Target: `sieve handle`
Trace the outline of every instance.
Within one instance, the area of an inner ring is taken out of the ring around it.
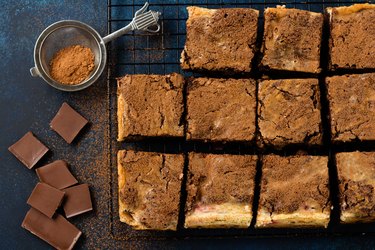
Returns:
[[[40,74],[37,68],[36,67],[32,67],[31,69],[30,67],[30,72],[31,76],[36,77],[40,76]]]
[[[108,35],[103,38],[104,43],[107,43],[131,31],[136,30],[141,30],[155,33],[159,31],[160,30],[160,26],[158,22],[160,14],[161,13],[150,10],[146,12],[147,9],[149,5],[147,1],[142,8],[137,11],[136,12],[134,17],[132,21],[126,26]],[[150,27],[156,27],[156,29],[150,29]]]
[[[127,33],[133,30],[132,27],[131,23],[129,24],[123,28],[112,33],[108,35],[103,38],[104,43],[107,43]]]

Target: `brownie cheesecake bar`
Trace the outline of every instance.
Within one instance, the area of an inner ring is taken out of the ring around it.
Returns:
[[[186,23],[186,43],[181,55],[181,67],[186,70],[215,71],[220,71],[226,73],[250,72],[251,68],[251,62],[254,56],[256,44],[259,11],[248,8],[233,8],[209,9],[198,7],[187,7],[189,17]]]
[[[280,80],[264,80],[259,83],[258,98],[258,124],[261,137],[261,142],[265,144],[280,148],[290,144],[304,144],[309,146],[322,144],[322,132],[320,106],[320,93],[317,79],[282,79]]]
[[[330,114],[332,141],[335,142],[366,141],[375,140],[375,73],[370,73],[368,74],[348,75],[328,77],[326,79],[326,83],[328,91],[328,95]]]
[[[137,152],[129,150],[122,150],[118,152],[118,176],[119,210],[120,221],[124,222],[138,230],[150,229],[151,230],[176,230],[178,219],[180,200],[181,183],[183,175],[184,155],[165,154],[150,152]]]
[[[217,155],[209,154],[189,153],[189,165],[186,188],[187,190],[187,198],[185,210],[185,228],[227,228],[231,227],[244,228],[249,227],[252,217],[252,206],[254,191],[257,156],[251,155]]]
[[[256,84],[255,80],[249,79],[233,79],[205,78],[191,78],[187,86],[187,131],[186,136],[187,140],[220,141],[230,142],[231,141],[250,141],[254,139],[256,118]]]
[[[330,30],[329,49],[330,58],[329,65],[331,70],[340,69],[375,69],[375,62],[374,58],[375,54],[375,4],[355,4],[351,6],[328,8],[326,10],[329,17]]]
[[[323,21],[323,14],[302,10],[285,8],[284,6],[278,6],[275,8],[267,8],[264,13],[264,31],[263,42],[261,50],[263,57],[261,61],[260,67],[265,69],[316,73],[320,73],[320,52],[322,39]]]
[[[328,181],[328,157],[322,156],[295,156],[283,157],[275,155],[268,155],[263,157],[261,188],[259,204],[257,215],[256,227],[278,227],[282,228],[289,227],[327,227],[330,219],[330,205]]]
[[[174,73],[169,75],[127,75],[117,80],[118,87],[117,92],[117,99],[118,137],[118,141],[144,138],[145,137],[156,137],[160,136],[173,137],[180,137],[184,136],[184,126],[182,120],[183,108],[183,97],[184,77],[178,74]]]
[[[371,222],[375,222],[375,190],[374,192],[375,184],[375,152],[360,152],[345,152],[336,154],[336,161],[339,183],[339,192],[341,212],[340,219],[342,223]]]

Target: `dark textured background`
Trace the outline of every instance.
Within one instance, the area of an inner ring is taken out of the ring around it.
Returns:
[[[219,240],[220,239],[204,240],[134,241],[116,240],[112,238],[110,231],[110,207],[111,203],[110,190],[109,141],[109,110],[106,74],[93,86],[81,92],[67,93],[56,90],[46,84],[40,78],[32,78],[29,73],[29,68],[33,66],[33,46],[38,36],[46,26],[56,21],[64,19],[73,19],[82,21],[94,27],[100,34],[105,35],[107,31],[107,1],[61,1],[57,0],[43,1],[2,1],[0,29],[1,72],[0,91],[0,136],[1,140],[0,155],[1,165],[0,186],[0,249],[51,249],[48,245],[19,226],[29,208],[26,201],[37,181],[37,177],[34,170],[29,170],[6,150],[9,146],[30,130],[52,150],[38,163],[37,167],[58,159],[64,159],[69,163],[72,171],[80,182],[89,183],[94,203],[94,211],[69,220],[84,232],[76,248],[93,249],[111,249],[133,247],[144,247],[167,248],[177,247],[190,248],[204,247],[213,248],[236,248],[240,247],[255,248],[309,248],[344,249],[375,248],[375,239],[371,235],[341,236],[275,237],[246,238]],[[48,127],[50,121],[65,100],[90,121],[90,125],[84,130],[73,144],[69,145]]]

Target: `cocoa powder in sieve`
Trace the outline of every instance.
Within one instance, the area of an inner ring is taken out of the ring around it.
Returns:
[[[74,45],[62,49],[57,52],[53,57],[50,63],[50,73],[52,78],[60,83],[72,85],[81,83],[89,77],[91,73],[94,69],[94,55],[91,49],[80,45]]]

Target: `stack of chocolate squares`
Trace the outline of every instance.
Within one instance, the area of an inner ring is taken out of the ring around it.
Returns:
[[[72,249],[81,235],[81,231],[78,229],[66,219],[92,210],[92,203],[88,184],[78,184],[77,180],[70,171],[66,162],[62,160],[57,160],[35,170],[39,180],[26,203],[31,206],[22,223],[22,227],[44,240],[57,249]],[[51,128],[57,132],[67,143],[71,143],[88,121],[67,104],[65,102],[50,123]],[[28,132],[19,140],[16,143],[9,147],[9,151],[28,168],[32,169],[38,162],[49,150],[45,145],[34,136],[32,132]],[[65,217],[57,210],[61,207],[64,212]]]

